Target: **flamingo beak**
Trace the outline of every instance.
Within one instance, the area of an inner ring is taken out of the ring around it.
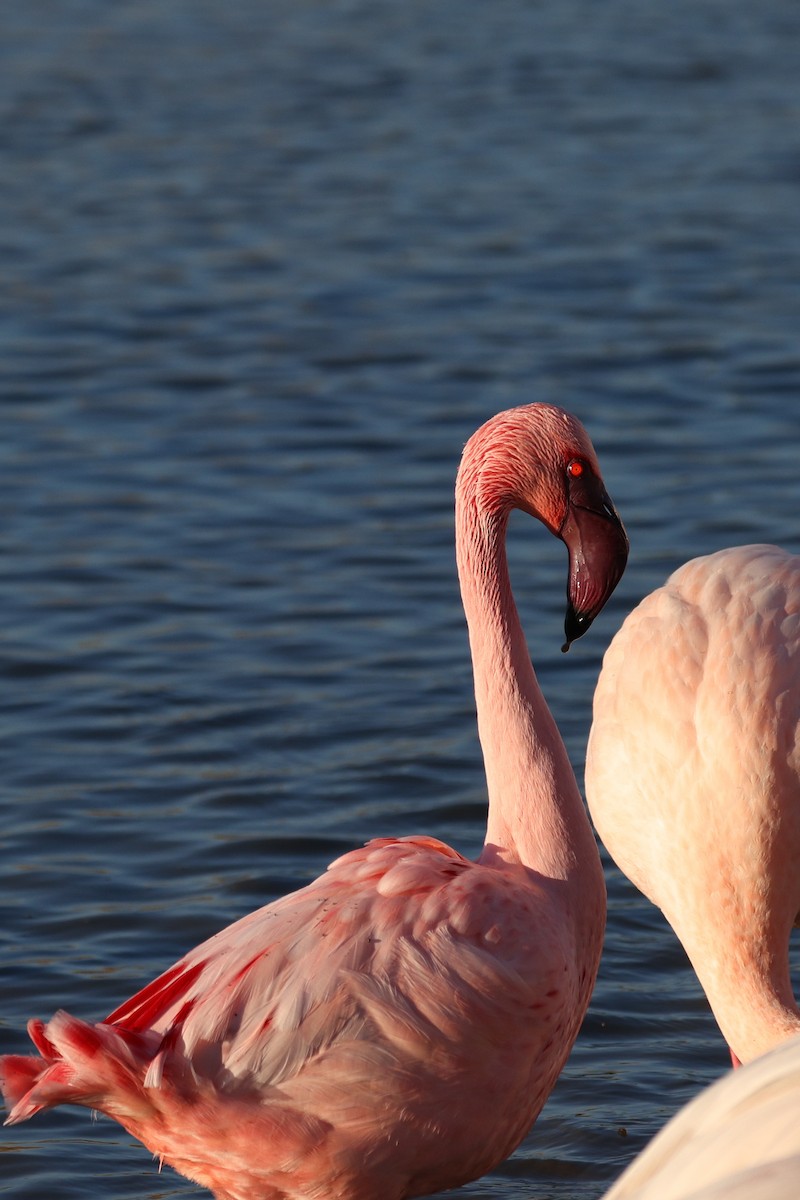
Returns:
[[[561,650],[566,653],[573,641],[584,634],[606,603],[624,572],[629,552],[629,543],[624,527],[600,478],[587,472],[577,478],[570,478],[567,514],[559,532],[569,551],[569,569],[567,587],[567,607],[565,619],[565,642]]]

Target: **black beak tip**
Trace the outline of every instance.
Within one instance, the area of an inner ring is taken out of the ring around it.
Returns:
[[[569,603],[566,613],[564,627],[566,642],[561,646],[562,653],[568,652],[572,643],[584,634],[590,626],[593,620],[593,616],[587,613],[578,613]]]

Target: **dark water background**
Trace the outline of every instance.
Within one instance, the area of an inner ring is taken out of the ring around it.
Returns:
[[[25,1018],[62,1007],[97,1019],[202,937],[318,873],[332,857],[376,834],[430,832],[476,854],[484,825],[484,788],[472,708],[470,669],[452,555],[452,486],[462,442],[492,411],[539,398],[565,404],[587,423],[633,544],[629,570],[606,613],[566,659],[560,653],[564,549],[525,518],[512,525],[514,585],[540,677],[581,779],[592,691],[603,650],[628,608],[685,558],[728,544],[771,539],[798,550],[800,345],[800,8],[791,0],[756,5],[704,0],[513,0],[236,0],[31,0],[0,15],[0,742],[2,746],[0,1036],[5,1051],[23,1050]],[[590,1013],[567,1068],[535,1129],[516,1156],[463,1195],[506,1200],[593,1200],[667,1117],[726,1067],[726,1050],[680,949],[660,917],[609,867],[610,915],[606,951]],[[64,1109],[1,1134],[0,1193],[16,1200],[140,1200],[205,1194],[165,1169],[110,1121]]]

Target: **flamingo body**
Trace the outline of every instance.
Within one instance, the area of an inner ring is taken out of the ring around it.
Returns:
[[[800,1038],[794,1037],[740,1070],[730,1072],[705,1090],[673,1117],[609,1190],[602,1200],[796,1200],[800,1189]]]
[[[535,404],[495,417],[470,440],[458,478],[456,520],[459,569],[475,670],[476,701],[489,790],[488,842],[476,863],[428,836],[377,840],[342,857],[309,886],[250,914],[204,943],[96,1025],[62,1013],[28,1028],[41,1057],[6,1056],[0,1074],[12,1124],[61,1102],[81,1103],[109,1114],[159,1156],[224,1200],[401,1200],[461,1184],[485,1172],[513,1151],[534,1121],[566,1060],[588,1004],[600,956],[605,914],[605,889],[597,850],[563,744],[536,682],[510,591],[504,550],[505,528],[511,507],[525,507],[562,535],[570,548],[570,629],[575,637],[602,606],[623,570],[628,542],[600,479],[593,448],[580,424],[560,409]]]
[[[735,1059],[745,1062],[800,1031],[800,1013],[792,995],[788,959],[789,934],[800,910],[800,559],[774,546],[756,545],[729,549],[688,562],[629,615],[606,653],[596,692],[586,768],[586,795],[597,830],[618,867],[663,911],[686,950]]]
[[[278,1186],[264,1192],[264,1179],[293,1175],[292,1160],[301,1158],[307,1182],[324,1195],[413,1195],[473,1178],[510,1153],[524,1135],[554,1084],[592,987],[567,962],[568,933],[547,904],[547,889],[527,879],[525,868],[482,867],[430,838],[377,841],[345,856],[309,886],[240,920],[202,945],[96,1027],[62,1014],[31,1030],[39,1050],[56,1063],[11,1112],[11,1121],[23,1120],[54,1101],[114,1095],[112,1115],[150,1148],[192,1178],[226,1195],[284,1195]],[[237,1146],[237,1188],[228,1192],[216,1164]],[[397,1175],[402,1140],[407,1174]]]

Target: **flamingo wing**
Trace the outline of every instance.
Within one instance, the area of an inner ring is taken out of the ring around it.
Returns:
[[[395,1066],[429,1064],[436,1046],[437,1072],[454,1075],[485,1053],[488,1066],[499,1045],[513,1043],[517,1057],[524,1043],[545,1038],[550,1012],[564,992],[564,955],[559,928],[543,915],[535,883],[521,867],[519,876],[475,864],[433,838],[380,839],[342,857],[307,887],[242,918],[195,949],[94,1027],[60,1013],[47,1025],[32,1021],[30,1033],[50,1067],[37,1082],[28,1059],[20,1059],[11,1121],[25,1119],[40,1108],[68,1100],[108,1109],[108,1080],[93,1083],[84,1101],[71,1073],[73,1094],[64,1096],[65,1064],[79,1050],[97,1060],[112,1059],[141,1080],[132,1103],[128,1079],[121,1108],[136,1109],[150,1090],[164,1086],[190,1092],[200,1079],[219,1092],[249,1096],[279,1087],[297,1093],[305,1076],[314,1081],[324,1058],[329,1073],[360,1074],[370,1056],[372,1074],[388,1056]]]
[[[106,1023],[160,1039],[144,1083],[156,1087],[171,1056],[180,1055],[201,1075],[214,1078],[222,1088],[275,1086],[297,1075],[306,1065],[338,1043],[371,1039],[375,1030],[406,1057],[428,1056],[434,1039],[458,1040],[465,1021],[486,1022],[490,1029],[508,1019],[508,1008],[528,1005],[539,984],[518,971],[532,951],[521,910],[529,909],[530,893],[504,875],[473,863],[433,838],[378,839],[334,862],[326,873],[306,888],[243,918],[188,954],[169,971],[110,1015]]]

